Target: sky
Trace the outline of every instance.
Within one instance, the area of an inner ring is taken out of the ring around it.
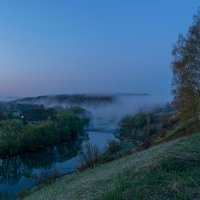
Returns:
[[[33,96],[51,94],[88,93],[113,93],[117,92],[142,93],[148,93],[153,95],[170,96],[172,73],[171,75],[170,63],[173,59],[171,55],[172,48],[178,37],[179,33],[187,33],[188,28],[192,22],[192,18],[200,5],[199,0],[99,0],[0,0],[0,96]]]

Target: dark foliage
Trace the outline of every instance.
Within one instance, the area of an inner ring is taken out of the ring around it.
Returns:
[[[44,111],[39,112],[34,112],[35,110],[31,114],[32,105],[29,109],[27,105],[25,111],[30,114],[24,116],[24,118],[20,119],[12,119],[4,120],[0,121],[0,157],[9,157],[15,155],[20,154],[31,151],[37,151],[46,147],[60,143],[66,142],[70,142],[83,135],[86,126],[88,126],[90,120],[89,116],[85,110],[80,108],[72,108],[60,111],[59,112],[53,109],[44,109]],[[32,120],[37,120],[33,122]],[[28,108],[30,111],[28,112]]]

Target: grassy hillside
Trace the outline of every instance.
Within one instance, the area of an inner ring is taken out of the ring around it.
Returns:
[[[200,134],[196,134],[182,138],[152,147],[146,150],[132,154],[120,159],[104,164],[98,166],[94,169],[85,171],[79,174],[74,174],[63,177],[56,181],[56,183],[35,191],[29,196],[24,199],[27,200],[72,200],[81,199],[79,200],[101,199],[105,200],[134,199],[150,199],[154,200],[167,199],[200,199]]]

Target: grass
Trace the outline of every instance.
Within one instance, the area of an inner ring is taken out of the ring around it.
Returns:
[[[196,199],[200,199],[200,134],[196,134],[181,138],[162,144],[152,147],[146,150],[128,155],[120,159],[104,164],[102,164],[93,169],[89,169],[83,172],[66,176],[59,179],[53,184],[32,192],[31,195],[23,199],[28,200],[91,200],[130,200],[134,199],[143,200],[178,199],[182,200]]]
[[[179,122],[172,127],[168,130],[162,134],[158,135],[155,135],[155,138],[152,138],[152,145],[153,145],[169,141],[174,139],[179,138],[183,136],[187,136],[193,134],[191,133],[198,132],[200,129],[200,125],[199,120],[195,117],[193,118],[191,118],[184,121]],[[161,134],[162,132],[164,130],[161,130]]]

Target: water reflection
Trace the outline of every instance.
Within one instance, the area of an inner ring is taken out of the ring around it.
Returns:
[[[18,156],[2,160],[0,160],[0,183],[3,183],[14,184],[19,181],[19,179],[23,176],[30,178],[33,172],[33,169],[52,168],[56,162],[62,162],[72,158],[76,156],[80,150],[81,146],[81,140],[70,145],[69,144],[65,144],[58,146],[52,147],[46,150],[39,153],[32,153],[21,156]]]
[[[0,161],[0,183],[4,183],[15,184],[20,178],[24,174],[22,166],[23,166],[23,164],[22,160],[18,157],[15,157],[6,159]]]
[[[16,196],[19,192],[25,189],[32,187],[35,183],[35,179],[33,178],[35,174],[39,174],[43,171],[47,169],[58,169],[62,175],[76,170],[76,166],[78,165],[79,161],[79,152],[82,146],[83,142],[89,140],[94,144],[98,145],[100,149],[104,149],[106,145],[108,140],[111,140],[115,138],[113,134],[111,134],[104,132],[88,132],[87,136],[78,140],[71,144],[64,144],[57,146],[52,147],[42,151],[35,153],[31,153],[2,160],[0,160],[0,199],[8,199],[6,198],[2,198],[3,196],[7,196],[8,193],[12,198]]]

